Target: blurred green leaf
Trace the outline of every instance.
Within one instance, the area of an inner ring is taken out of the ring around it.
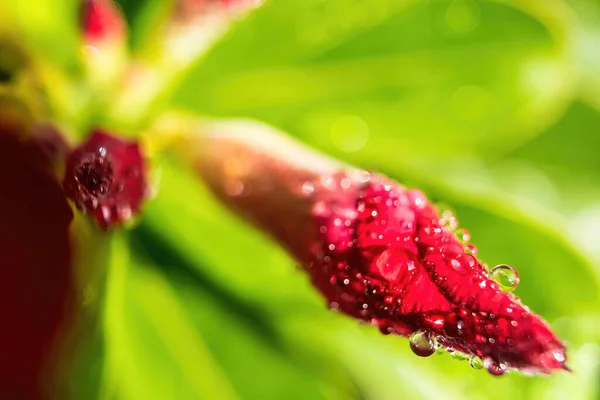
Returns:
[[[150,238],[167,243],[175,250],[193,267],[202,269],[202,274],[220,286],[229,286],[235,289],[239,297],[245,302],[253,302],[260,301],[264,306],[277,305],[282,308],[306,308],[307,304],[322,304],[310,286],[306,277],[294,268],[297,263],[265,236],[231,214],[192,173],[170,159],[166,159],[157,163],[160,179],[158,195],[145,209],[142,224]]]
[[[578,65],[581,71],[579,88],[582,99],[588,104],[600,111],[600,97],[598,93],[600,89],[600,75],[598,71],[600,67],[600,53],[596,50],[600,44],[600,3],[596,0],[571,0],[570,5],[577,16],[577,24],[579,29],[577,31],[577,39],[575,43],[575,50],[578,57]]]
[[[54,63],[55,67],[62,68],[71,73],[76,72],[78,67],[80,51],[79,16],[79,3],[75,0],[58,0],[54,1],[38,0],[19,1],[3,0],[0,4],[0,29],[9,29],[9,33],[19,38],[21,42],[32,46],[32,50],[40,53],[35,56],[43,56],[44,61],[50,61]],[[16,27],[17,31],[10,31]]]
[[[295,303],[296,309],[319,305],[319,311],[325,312],[321,302],[311,302],[304,279],[286,263],[287,257],[268,258],[281,251],[232,217],[186,175],[165,162],[161,169],[163,186],[159,196],[132,235],[130,250],[123,241],[115,251],[109,274],[106,310],[106,334],[108,355],[106,397],[138,399],[155,398],[298,398],[352,398],[352,386],[339,366],[308,357],[312,362],[283,345],[270,316],[294,310],[294,291],[299,292],[301,300]],[[246,253],[228,251],[226,244],[245,233],[256,247]],[[183,190],[200,203],[187,203],[172,220],[171,202],[176,201]],[[300,285],[286,287],[286,275],[273,271],[275,266],[294,278]],[[207,238],[199,242],[179,244],[185,239]],[[219,226],[213,225],[211,221],[219,221]],[[246,262],[240,262],[238,257],[244,257]]]
[[[120,5],[129,26],[129,40],[132,52],[138,52],[144,50],[145,47],[150,46],[157,41],[161,32],[161,25],[169,14],[173,6],[174,0],[155,1],[143,0],[119,0],[116,2]]]
[[[397,157],[413,157],[484,147],[500,150],[521,142],[555,121],[569,103],[575,83],[572,78],[572,61],[569,57],[569,18],[563,18],[563,3],[473,1],[469,0],[419,2],[382,0],[366,3],[347,0],[307,0],[303,1],[272,1],[238,25],[193,68],[173,91],[172,105],[212,115],[256,117],[282,127],[335,152],[359,150],[363,146],[381,148],[389,136],[396,136],[399,142],[395,149]]]
[[[123,247],[115,253],[111,268],[107,301],[106,335],[108,360],[107,383],[104,396],[126,399],[174,398],[187,399],[205,398],[212,399],[265,398],[325,399],[323,392],[327,385],[319,382],[312,374],[293,364],[281,351],[272,335],[263,333],[254,325],[252,316],[239,317],[240,309],[230,309],[225,298],[215,297],[205,290],[191,272],[163,259],[160,268],[148,263],[154,257],[138,247],[136,253],[147,260],[141,262],[138,255],[129,259],[127,249]]]
[[[106,313],[107,382],[105,397],[111,397],[116,394],[118,398],[190,398],[194,397],[215,398],[220,395],[225,399],[237,399],[235,392],[220,369],[213,361],[211,356],[183,313],[166,283],[162,281],[160,276],[141,273],[126,247],[127,242],[116,242],[121,247],[113,250],[113,258],[110,268],[108,284]],[[151,297],[145,295],[152,293]]]

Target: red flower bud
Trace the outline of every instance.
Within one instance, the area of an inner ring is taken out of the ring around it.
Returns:
[[[555,369],[565,369],[565,348],[542,319],[527,308],[516,296],[502,291],[483,266],[457,237],[453,227],[444,223],[449,216],[442,217],[421,192],[407,189],[395,182],[377,175],[355,189],[357,183],[342,173],[326,178],[325,192],[318,196],[313,211],[317,229],[320,233],[320,245],[308,270],[314,283],[327,298],[331,306],[360,319],[372,322],[383,332],[411,336],[411,346],[417,355],[431,355],[435,350],[436,342],[447,349],[483,359],[489,372],[498,376],[511,368],[534,373],[548,373]]]
[[[555,369],[565,369],[565,348],[541,317],[533,313],[514,295],[503,291],[491,275],[506,288],[518,284],[518,277],[509,266],[498,266],[489,273],[477,258],[475,246],[466,243],[470,235],[465,229],[457,229],[457,219],[447,211],[440,214],[419,190],[410,190],[391,180],[346,166],[284,138],[264,126],[247,122],[207,124],[204,133],[182,143],[181,151],[190,158],[199,172],[219,197],[235,210],[269,233],[304,265],[314,285],[326,298],[330,307],[378,326],[384,334],[393,333],[410,337],[410,346],[418,356],[432,355],[438,345],[471,358],[471,366],[486,367],[491,374],[500,375],[513,368],[530,373],[549,373]]]
[[[85,44],[93,45],[106,40],[122,39],[125,35],[125,23],[121,14],[113,0],[84,0],[82,5],[81,16]]]
[[[66,167],[66,173],[63,183],[65,193],[75,204],[79,210],[92,215],[102,229],[109,229],[129,219],[139,212],[142,203],[148,194],[146,175],[146,167],[138,142],[129,142],[100,131],[95,131],[86,143],[74,150],[67,156]]]

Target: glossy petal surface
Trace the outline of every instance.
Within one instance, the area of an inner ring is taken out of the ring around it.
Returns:
[[[418,331],[427,333],[436,338],[439,344],[450,350],[485,359],[490,373],[501,374],[510,366],[527,372],[546,373],[565,367],[565,349],[542,318],[532,312],[514,295],[503,292],[478,260],[466,251],[465,244],[459,241],[455,232],[420,191],[410,190],[386,178],[375,176],[365,186],[357,198],[331,198],[326,205],[320,203],[314,211],[322,245],[310,270],[314,282],[328,298],[332,306],[353,316],[377,324],[384,333],[395,333],[408,336]]]

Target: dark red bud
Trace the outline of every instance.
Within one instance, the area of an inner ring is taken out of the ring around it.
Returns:
[[[92,216],[102,229],[109,229],[131,218],[139,212],[143,201],[148,195],[146,164],[142,156],[140,147],[137,142],[124,140],[96,130],[85,143],[71,152],[67,157],[66,170],[63,186],[65,193],[81,211]]]

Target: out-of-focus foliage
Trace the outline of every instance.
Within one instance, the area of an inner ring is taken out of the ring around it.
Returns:
[[[159,159],[160,190],[133,231],[112,238],[101,333],[102,374],[99,386],[78,385],[78,392],[113,399],[361,399],[598,399],[600,393],[600,164],[598,156],[600,117],[600,4],[593,0],[549,0],[489,1],[467,0],[272,0],[232,25],[230,31],[182,75],[172,90],[168,105],[201,115],[254,117],[280,127],[318,149],[366,168],[377,169],[409,185],[424,189],[432,198],[454,205],[462,225],[468,228],[485,262],[512,264],[522,278],[516,294],[548,320],[569,346],[569,364],[575,373],[558,373],[550,377],[526,377],[515,373],[497,379],[445,354],[423,359],[413,356],[404,338],[383,336],[378,330],[329,311],[293,260],[267,238],[231,214],[177,162],[169,158]],[[27,33],[31,45],[57,65],[77,65],[70,3],[35,10],[30,1],[8,2],[18,28]],[[149,0],[122,4],[131,21],[134,46],[149,45],[142,37],[157,19]]]

